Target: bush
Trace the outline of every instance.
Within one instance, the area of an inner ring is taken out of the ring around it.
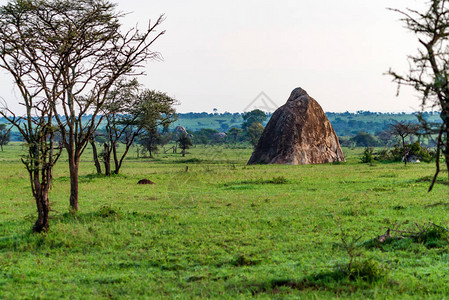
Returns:
[[[284,184],[288,183],[288,181],[285,177],[281,176],[277,177],[275,177],[270,181],[269,182],[269,183],[276,184]]]
[[[99,209],[96,213],[97,216],[104,218],[119,218],[120,216],[119,212],[117,211],[113,208],[107,205],[105,205]]]
[[[374,147],[378,145],[378,142],[375,137],[368,133],[364,132],[359,132],[357,135],[349,140],[356,144],[357,147]]]
[[[421,160],[425,162],[429,162],[432,161],[435,156],[435,153],[423,147],[418,143],[420,142],[415,142],[414,144],[410,145],[410,151],[412,155],[415,155],[421,158]]]
[[[378,161],[384,161],[389,160],[389,151],[387,149],[383,149],[381,150],[375,155],[374,159]]]
[[[362,163],[368,163],[372,164],[374,161],[374,149],[371,147],[366,147],[364,151],[360,160]]]
[[[378,262],[372,259],[366,259],[364,260],[356,260],[352,265],[350,270],[347,270],[348,274],[347,274],[350,280],[358,280],[360,279],[366,281],[374,281],[380,279],[386,275],[386,269]]]
[[[432,226],[427,228],[421,232],[416,236],[412,239],[417,243],[421,243],[428,248],[443,248],[448,246],[449,242],[449,237],[448,233],[444,228],[436,226]]]
[[[375,159],[381,161],[391,161],[398,162],[403,161],[404,153],[408,153],[408,157],[413,155],[419,157],[422,161],[426,162],[430,162],[435,158],[435,153],[421,146],[419,142],[414,142],[416,143],[406,145],[404,152],[404,148],[396,144],[389,152],[385,150],[381,152],[377,155]]]

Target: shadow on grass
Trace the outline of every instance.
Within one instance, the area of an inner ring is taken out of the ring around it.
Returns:
[[[23,230],[24,226],[23,222],[20,226],[14,228],[20,228],[21,231],[16,230],[8,233],[10,235],[0,237],[0,253],[7,251],[15,251],[25,244],[29,243],[33,237],[40,234],[33,234],[32,229],[32,224],[29,224],[29,229]]]
[[[222,184],[222,186],[227,187],[228,187],[236,185],[258,185],[275,184],[273,185],[281,184],[285,184],[289,183],[288,179],[282,176],[278,176],[280,177],[274,177],[271,179],[266,180],[264,179],[246,180],[240,181],[236,181]]]
[[[77,180],[81,183],[86,183],[91,182],[98,179],[102,179],[119,178],[127,178],[127,176],[122,174],[112,174],[109,176],[102,174],[92,173],[94,174],[80,175]],[[71,181],[69,176],[61,176],[53,179],[56,181],[63,182]]]
[[[419,178],[413,181],[416,183],[421,183],[423,182],[428,183],[430,184],[433,179],[433,176],[426,176]],[[444,185],[449,186],[449,182],[448,180],[438,179],[436,180],[436,184],[440,184]]]
[[[84,213],[73,213],[67,212],[60,215],[54,217],[53,219],[59,223],[66,224],[75,223],[90,223],[96,221],[115,221],[121,219],[136,221],[141,220],[152,220],[157,219],[159,220],[162,216],[154,214],[143,213],[137,212],[127,212],[123,211],[119,208],[115,208],[108,205],[104,205],[97,210],[92,212]]]
[[[288,292],[289,290],[310,291],[326,291],[341,295],[352,293],[360,289],[365,289],[369,288],[377,281],[383,278],[383,276],[370,277],[358,276],[349,276],[343,267],[338,267],[333,271],[328,271],[308,276],[305,277],[299,280],[285,279],[277,279],[261,282],[254,282],[238,287],[242,292],[250,290],[253,296],[264,293],[273,294],[277,294],[283,292]]]
[[[48,249],[63,248],[82,247],[81,239],[86,243],[96,243],[92,238],[94,235],[92,224],[99,223],[111,223],[119,220],[124,219],[128,222],[143,221],[153,223],[165,218],[165,215],[157,215],[134,212],[124,212],[109,206],[103,206],[96,211],[85,213],[67,213],[51,216],[49,222],[49,231],[45,233],[32,233],[32,227],[34,223],[34,218],[28,216],[21,220],[11,222],[11,221],[0,223],[0,227],[3,233],[0,239],[0,253],[9,251],[20,252],[38,251],[42,248]],[[67,228],[70,228],[72,235],[67,235]],[[60,226],[65,229],[60,231]]]
[[[4,222],[0,223],[0,228],[2,228],[3,233],[0,239],[0,253],[4,252],[13,251],[29,251],[36,248],[36,244],[38,246],[42,244],[42,241],[45,237],[46,233],[34,233],[32,230],[33,225],[35,220],[31,221],[29,216],[28,216],[22,220]]]
[[[449,206],[449,202],[445,202],[442,201],[435,203],[424,206],[427,208],[432,208],[440,206]]]
[[[240,162],[237,160],[231,160],[226,158],[220,159],[206,159],[193,158],[189,159],[182,159],[176,160],[166,161],[163,163],[172,164],[193,164],[218,165],[228,165],[237,164]]]

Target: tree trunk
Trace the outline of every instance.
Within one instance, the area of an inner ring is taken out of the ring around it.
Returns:
[[[73,211],[78,211],[78,167],[79,165],[74,158],[73,160],[69,159],[70,180],[71,187],[70,200],[70,206]]]
[[[100,162],[99,163],[97,148],[94,141],[91,141],[92,148],[93,152],[93,157],[95,165],[97,172],[97,174],[101,174],[102,172]]]
[[[448,178],[449,176],[449,124],[446,124],[446,139],[444,147],[444,156],[446,164],[446,165],[448,172]]]
[[[34,161],[35,170],[28,169],[30,177],[30,181],[34,198],[35,198],[38,214],[38,218],[35,223],[33,227],[33,232],[39,233],[47,231],[49,226],[49,215],[50,207],[48,194],[50,189],[52,177],[51,174],[51,166],[46,165],[50,168],[45,168],[39,169],[39,163]],[[42,179],[42,182],[39,180]]]
[[[131,138],[125,145],[125,150],[120,159],[119,161],[116,157],[116,166],[114,172],[114,174],[119,174],[120,169],[125,158],[128,153],[130,148],[133,146],[134,142],[134,140],[137,135],[134,134]]]
[[[110,152],[109,147],[105,142],[104,144],[104,157],[103,157],[105,169],[105,174],[106,176],[110,176],[111,175],[110,158]]]
[[[48,190],[44,188],[41,187],[36,190],[37,194],[35,195],[38,213],[38,218],[35,223],[33,227],[33,232],[37,232],[38,233],[47,231],[49,226],[49,214],[50,208],[48,194]]]
[[[113,143],[111,144],[113,156],[115,168],[114,174],[118,174],[120,168],[119,163],[117,152],[117,148],[116,143]]]
[[[3,144],[0,144],[1,150],[3,153]]]
[[[408,157],[407,152],[405,145],[405,139],[406,138],[402,137],[402,143],[404,154],[404,164],[407,165],[407,161]]]

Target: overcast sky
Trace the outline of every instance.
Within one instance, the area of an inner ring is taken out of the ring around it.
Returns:
[[[422,7],[422,0],[280,0],[232,0],[222,1],[200,0],[118,0],[118,10],[131,13],[123,20],[125,27],[136,25],[146,27],[148,19],[155,19],[161,14],[165,14],[166,19],[160,28],[167,31],[155,44],[153,50],[162,53],[164,61],[147,63],[147,76],[139,79],[147,88],[163,91],[177,98],[182,104],[176,109],[181,112],[211,112],[215,107],[220,112],[243,112],[262,91],[278,106],[284,104],[294,87],[302,87],[321,104],[325,111],[334,112],[365,110],[387,112],[414,111],[419,109],[419,100],[413,92],[404,90],[400,97],[396,97],[396,86],[385,73],[390,67],[397,71],[406,71],[409,67],[405,56],[415,53],[418,45],[415,37],[406,31],[398,20],[400,16],[386,8]],[[11,78],[3,71],[0,75],[0,95],[12,105],[17,102]],[[8,1],[0,0],[2,5]]]

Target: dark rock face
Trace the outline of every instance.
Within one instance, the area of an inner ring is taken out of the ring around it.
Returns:
[[[335,132],[320,105],[301,88],[296,88],[292,93],[286,104],[276,110],[267,125],[248,163],[249,164],[289,164],[293,165],[308,164],[316,164],[345,161],[345,159]]]

